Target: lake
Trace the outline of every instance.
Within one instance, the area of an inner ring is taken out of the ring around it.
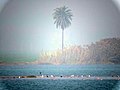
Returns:
[[[118,80],[86,80],[68,79],[55,79],[57,80],[49,79],[34,79],[30,78],[32,79],[1,79],[0,82],[0,90],[120,90],[120,81]],[[0,66],[0,76],[14,76],[31,75],[40,75],[40,71],[43,75],[52,75],[61,76],[72,75],[82,75],[87,76],[85,75],[98,76],[107,76],[116,75],[120,75],[120,65],[15,65],[13,66]]]

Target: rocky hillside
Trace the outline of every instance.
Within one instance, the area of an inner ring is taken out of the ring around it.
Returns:
[[[10,62],[5,63],[7,62],[2,62],[1,60],[0,65],[8,65],[12,64],[10,65],[23,64],[53,64],[57,65],[62,64],[120,64],[120,38],[106,38],[108,39],[103,39],[97,42],[93,43],[92,43],[89,45],[85,45],[84,47],[80,46],[73,46],[64,48],[63,53],[62,50],[51,51],[47,52],[41,52],[37,60],[29,61],[28,57],[26,60],[22,61],[21,60],[23,58],[21,57],[20,57],[16,59],[15,57],[15,60],[17,60],[21,61],[21,62],[14,62],[10,63]],[[9,58],[7,57],[7,59],[11,59]],[[0,58],[0,59],[4,59],[2,58]],[[13,57],[12,58],[13,60]],[[20,58],[20,60],[19,59]]]
[[[64,47],[63,53],[59,50],[52,52],[45,52],[40,54],[40,58],[34,62],[31,63],[40,64],[120,64],[120,38],[106,38],[108,39],[103,39],[95,43],[93,43],[90,45],[85,45],[84,47],[78,46],[73,46],[65,48]]]

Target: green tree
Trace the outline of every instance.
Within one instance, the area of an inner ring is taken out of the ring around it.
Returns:
[[[56,28],[61,28],[62,30],[62,51],[64,47],[64,29],[70,26],[71,25],[72,17],[73,16],[70,9],[67,8],[69,7],[64,6],[62,7],[61,7],[54,9],[55,11],[53,14],[53,19],[55,20],[54,23],[55,25],[56,23]]]

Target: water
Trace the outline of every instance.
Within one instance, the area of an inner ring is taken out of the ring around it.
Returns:
[[[5,80],[0,80],[0,90],[120,90],[120,81],[116,80],[86,80],[68,79],[58,79],[54,80],[50,79],[7,79]],[[25,75],[39,75],[39,72],[42,72],[42,74],[51,75],[51,74],[60,76],[61,75],[72,75],[70,74],[79,75],[89,75],[89,74],[93,76],[107,76],[115,74],[120,75],[120,65],[74,65],[62,65],[58,66],[54,65],[19,65],[21,66],[15,65],[17,66],[0,66],[0,75],[2,76]]]

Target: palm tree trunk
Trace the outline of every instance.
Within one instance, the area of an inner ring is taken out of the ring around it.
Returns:
[[[64,29],[62,29],[62,51],[63,53],[64,45]]]

